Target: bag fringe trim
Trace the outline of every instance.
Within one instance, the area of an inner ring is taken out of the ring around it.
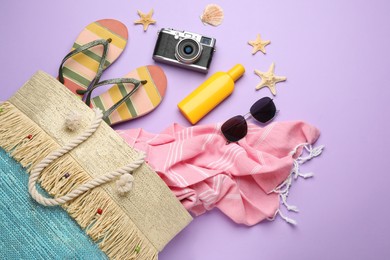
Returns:
[[[158,260],[158,251],[140,231],[133,222],[102,188],[97,187],[62,206],[110,259],[145,259]],[[0,146],[24,167],[29,172],[44,158],[52,151],[61,147],[39,127],[9,102],[5,102],[0,107]],[[59,197],[69,192],[79,185],[91,179],[88,174],[69,154],[65,155],[53,162],[43,170],[39,180],[40,185],[52,196]]]

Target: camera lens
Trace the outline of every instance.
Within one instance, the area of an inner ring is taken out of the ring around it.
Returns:
[[[193,51],[193,50],[192,46],[188,46],[190,45],[184,47],[184,53],[188,55],[190,55]]]
[[[185,38],[185,39],[180,40],[176,46],[175,55],[178,60],[184,63],[190,64],[196,62],[199,58],[202,52],[202,47],[198,42],[194,40],[189,38]]]

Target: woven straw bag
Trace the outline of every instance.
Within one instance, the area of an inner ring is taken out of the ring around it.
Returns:
[[[111,259],[157,259],[158,252],[162,250],[167,243],[191,221],[191,217],[165,184],[147,163],[143,163],[139,168],[132,173],[134,179],[133,188],[125,195],[118,194],[115,182],[109,182],[93,189],[62,205],[63,209],[73,218]],[[87,128],[94,116],[94,112],[53,77],[39,70],[13,97],[1,105],[3,111],[0,115],[0,146],[30,171],[51,152],[65,145]],[[115,170],[137,159],[138,152],[131,148],[103,121],[95,132],[89,138],[74,149],[55,160],[42,171],[39,178],[39,183],[52,197],[56,198],[68,193],[87,181]],[[65,126],[66,115],[75,110],[82,116],[80,128],[75,131],[69,131]],[[69,178],[64,181],[63,174],[70,174]]]

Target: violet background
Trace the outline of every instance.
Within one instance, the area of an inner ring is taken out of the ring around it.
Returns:
[[[390,29],[390,2],[385,0],[364,1],[360,0],[326,1],[299,0],[245,1],[178,1],[104,0],[66,1],[4,1],[0,2],[0,100],[6,100],[39,69],[56,77],[59,63],[70,49],[79,32],[90,22],[105,18],[119,19],[128,27],[130,38],[126,49],[118,61],[104,74],[104,78],[120,77],[139,66],[155,63],[151,57],[158,28],[170,27],[199,33],[217,38],[217,49],[208,75],[160,64],[165,71],[169,82],[167,94],[161,105],[152,114],[114,128],[121,129],[142,127],[151,132],[158,133],[174,122],[190,126],[176,107],[177,103],[214,72],[228,69],[236,63],[242,63],[246,69],[245,75],[237,82],[235,91],[229,98],[197,124],[205,124],[223,121],[237,114],[245,114],[253,102],[264,96],[273,96],[268,89],[254,90],[261,79],[253,73],[255,68],[265,72],[273,61],[276,65],[276,75],[287,76],[288,80],[277,85],[277,95],[274,100],[280,112],[275,120],[303,120],[319,128],[322,134],[317,143],[326,145],[326,149],[320,157],[302,166],[302,172],[314,171],[316,175],[311,179],[297,181],[292,188],[289,202],[298,206],[301,213],[288,215],[298,221],[298,226],[292,227],[279,218],[250,227],[237,225],[216,209],[195,219],[191,224],[169,243],[160,256],[160,260],[263,259],[390,259],[389,167],[385,160],[389,153],[389,107]],[[225,10],[225,20],[220,27],[204,26],[198,17],[208,3],[218,3]],[[157,24],[150,26],[147,32],[143,32],[142,26],[132,24],[138,18],[137,9],[146,12],[154,8]],[[255,39],[258,33],[272,43],[266,47],[267,54],[258,53],[253,55],[247,41]]]

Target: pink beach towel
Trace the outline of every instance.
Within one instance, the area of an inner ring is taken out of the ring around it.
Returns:
[[[279,211],[280,200],[290,210],[297,211],[296,207],[288,205],[286,199],[293,179],[299,176],[306,178],[312,176],[300,174],[298,168],[300,164],[320,154],[323,146],[313,149],[310,145],[315,142],[319,136],[319,131],[314,127],[303,122],[274,122],[263,128],[253,124],[248,124],[248,134],[237,143],[227,143],[220,131],[220,124],[202,125],[190,127],[183,127],[175,123],[160,134],[154,134],[148,133],[141,129],[118,130],[119,134],[124,138],[129,145],[146,153],[148,162],[160,176],[186,208],[195,215],[199,215],[215,207],[219,209],[237,223],[248,225],[253,225],[265,219],[273,219],[278,212],[285,221],[295,224],[293,220],[286,217]],[[307,157],[302,157],[301,153],[304,148],[310,153]]]

